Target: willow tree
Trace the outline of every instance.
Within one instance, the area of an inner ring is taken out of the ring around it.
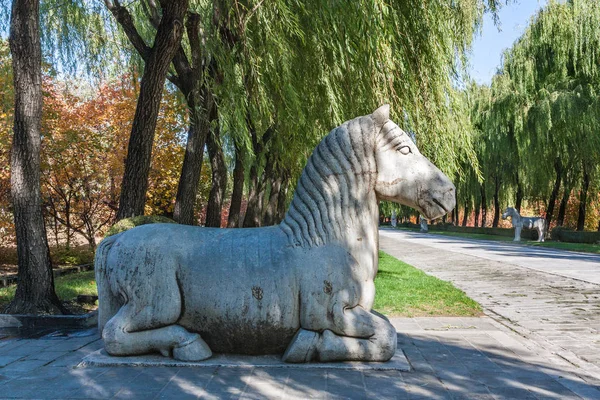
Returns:
[[[238,33],[237,53],[223,52],[218,54],[224,73],[223,83],[218,90],[220,117],[227,130],[241,136],[242,150],[247,152],[251,198],[260,197],[260,182],[267,173],[272,173],[271,146],[276,150],[278,141],[286,144],[281,149],[291,156],[284,164],[301,165],[319,139],[333,127],[350,118],[368,113],[385,101],[391,104],[395,120],[406,127],[410,126],[418,132],[424,152],[450,174],[458,173],[460,153],[476,164],[465,117],[453,85],[455,77],[461,74],[464,57],[486,6],[496,9],[497,2],[462,2],[426,4],[419,1],[384,3],[369,1],[360,1],[344,4],[316,1],[298,3],[282,1],[263,3],[248,20],[232,17],[232,21],[243,21],[241,27],[234,24],[231,30]],[[254,225],[264,211],[251,209],[249,226]],[[252,200],[251,205],[260,204],[260,200]]]
[[[520,161],[519,166],[529,183],[531,192],[538,192],[548,196],[547,211],[551,217],[560,189],[560,183],[569,181],[565,174],[575,175],[580,179],[579,190],[579,211],[577,229],[582,230],[585,224],[585,213],[590,183],[598,180],[598,166],[600,162],[600,139],[596,133],[600,128],[600,107],[598,107],[600,84],[600,3],[592,0],[576,0],[561,2],[552,0],[532,20],[530,25],[524,34],[506,54],[500,75],[507,82],[504,94],[515,99],[510,114],[522,120],[515,125],[515,134]],[[564,190],[572,190],[565,185]],[[506,114],[506,109],[500,112]]]

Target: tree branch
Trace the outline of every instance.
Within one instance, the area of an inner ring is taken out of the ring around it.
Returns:
[[[116,20],[123,29],[129,40],[140,55],[145,62],[150,55],[150,49],[140,35],[135,26],[131,15],[127,9],[121,6],[118,0],[104,0],[107,9],[112,13]]]
[[[161,18],[160,14],[158,10],[158,6],[154,0],[147,0],[147,2],[142,2],[143,9],[154,28],[157,29],[160,24]]]
[[[192,61],[192,70],[198,71],[201,67],[201,53],[200,32],[199,28],[200,22],[200,15],[192,12],[188,12],[188,16],[186,24],[186,30],[190,46]]]

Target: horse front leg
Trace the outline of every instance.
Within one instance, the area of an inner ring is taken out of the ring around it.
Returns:
[[[521,239],[521,233],[522,227],[518,226],[516,226],[515,229],[515,236],[513,241],[520,241]]]
[[[334,323],[327,329],[320,332],[301,328],[294,337],[283,356],[283,361],[294,363],[308,362],[314,360],[326,362],[337,361],[377,361],[381,362],[388,361],[395,354],[397,345],[397,336],[395,328],[386,318],[379,314],[367,311],[359,305],[352,308],[346,308],[340,307],[333,310],[333,317]]]

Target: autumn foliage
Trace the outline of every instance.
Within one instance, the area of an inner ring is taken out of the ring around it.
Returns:
[[[60,241],[69,245],[74,235],[85,238],[91,247],[95,247],[96,241],[114,221],[114,217],[118,202],[129,136],[137,99],[137,80],[133,77],[125,75],[116,80],[104,83],[91,93],[45,76],[43,84],[44,104],[42,127],[42,189],[48,229],[58,245]],[[156,131],[145,213],[149,214],[171,216],[184,152],[187,114],[185,107],[174,92],[166,90],[163,98]],[[13,230],[10,209],[10,192],[9,165],[11,134],[11,116],[12,96],[9,92],[10,84],[3,84],[2,79],[11,79],[10,74],[0,75],[2,111],[0,115],[0,235],[10,239]],[[210,178],[203,175],[203,181]],[[209,187],[209,181],[203,185]]]

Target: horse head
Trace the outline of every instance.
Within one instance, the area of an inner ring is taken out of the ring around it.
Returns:
[[[418,148],[407,134],[397,125],[389,119],[389,105],[383,105],[371,115],[379,132],[376,145],[375,154],[377,166],[377,177],[375,188],[378,199],[392,201],[414,208],[428,219],[439,218],[452,210],[455,206],[455,187],[448,177],[419,152]]]
[[[510,217],[514,217],[517,213],[515,208],[511,207],[507,207],[503,214],[502,215],[502,219],[505,220],[510,216]]]

